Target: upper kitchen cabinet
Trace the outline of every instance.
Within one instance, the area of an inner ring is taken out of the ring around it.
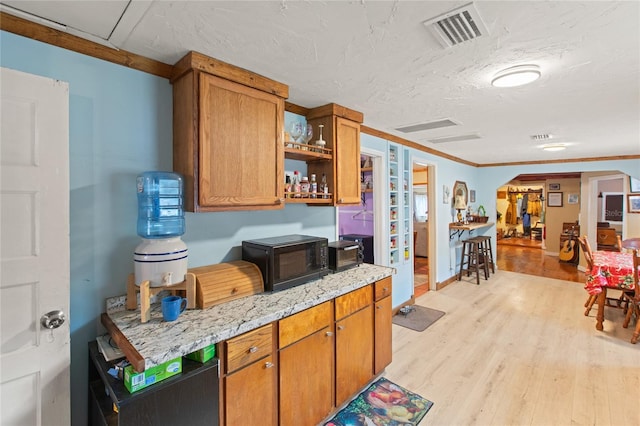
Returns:
[[[173,169],[185,177],[185,210],[195,212],[208,212],[230,210],[278,209],[284,207],[284,148],[283,144],[284,122],[284,101],[288,96],[288,86],[248,71],[195,52],[190,52],[175,65],[171,81],[173,85]]]
[[[307,161],[308,175],[315,174],[319,180],[325,173],[329,188],[329,192],[333,194],[331,201],[333,205],[361,204],[360,167],[360,125],[363,121],[363,114],[335,104],[329,104],[324,106],[310,109],[306,117],[309,124],[313,125],[315,133],[319,134],[319,125],[323,125],[323,138],[326,142],[326,147],[333,151],[333,161]]]

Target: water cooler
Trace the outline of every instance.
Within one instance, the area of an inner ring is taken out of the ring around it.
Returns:
[[[185,233],[185,224],[183,202],[183,179],[180,174],[168,172],[151,171],[143,173],[137,177],[138,214],[137,227],[137,234],[144,240],[135,248],[134,259],[135,285],[139,286],[143,281],[150,280],[150,287],[162,287],[184,282],[187,269],[188,250],[186,245],[179,237]]]

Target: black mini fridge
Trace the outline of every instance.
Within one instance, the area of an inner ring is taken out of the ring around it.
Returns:
[[[364,257],[364,263],[374,264],[374,244],[373,246],[374,237],[371,235],[353,234],[347,234],[339,236],[340,240],[345,240],[359,242],[362,248]]]

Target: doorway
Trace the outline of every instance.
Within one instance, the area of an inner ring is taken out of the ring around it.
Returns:
[[[411,196],[411,210],[413,226],[414,280],[414,297],[418,297],[431,289],[435,290],[434,273],[433,267],[435,254],[430,236],[432,230],[434,218],[433,198],[433,182],[435,174],[433,167],[424,160],[413,158],[412,163]]]

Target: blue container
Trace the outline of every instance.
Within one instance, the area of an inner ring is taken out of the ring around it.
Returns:
[[[137,234],[144,238],[152,239],[176,237],[183,235],[185,231],[185,225],[183,201],[183,179],[181,175],[170,172],[150,171],[142,173],[137,178],[138,215],[137,226]]]

